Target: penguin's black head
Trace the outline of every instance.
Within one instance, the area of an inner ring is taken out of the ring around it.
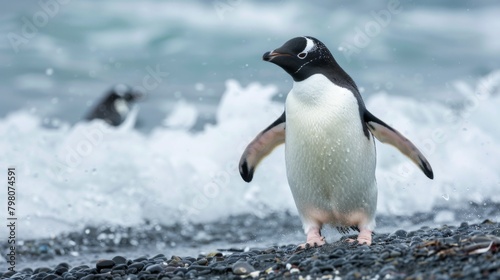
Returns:
[[[279,66],[292,76],[295,81],[301,81],[314,74],[323,72],[326,68],[339,67],[329,50],[328,50],[324,44],[315,38],[308,36],[297,37],[288,41],[282,46],[270,52],[266,52],[263,56],[263,60],[271,62]]]
[[[138,90],[130,87],[130,86],[123,84],[116,84],[110,91],[110,98],[113,100],[120,99],[124,100],[128,102],[134,102],[139,100],[145,96],[145,94]]]

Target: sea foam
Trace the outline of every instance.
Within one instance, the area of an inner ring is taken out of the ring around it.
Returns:
[[[251,183],[245,183],[238,174],[238,160],[247,143],[281,114],[284,106],[271,100],[277,92],[276,87],[253,84],[243,87],[235,80],[226,82],[226,88],[216,114],[217,124],[207,125],[203,131],[194,133],[182,124],[183,120],[192,121],[195,110],[185,103],[179,103],[176,112],[161,124],[149,134],[143,134],[129,127],[112,128],[98,120],[71,126],[63,122],[54,128],[46,128],[39,117],[24,111],[13,112],[0,121],[0,138],[1,170],[14,165],[17,172],[17,189],[16,212],[18,219],[18,239],[56,235],[63,231],[80,230],[89,225],[114,225],[135,226],[147,221],[165,224],[210,221],[241,213],[251,213],[262,217],[270,211],[296,211],[287,183],[283,147],[278,148],[260,164]],[[434,169],[435,179],[431,181],[412,163],[391,146],[377,142],[377,177],[379,192],[378,212],[385,214],[409,214],[419,211],[430,211],[433,206],[446,204],[451,208],[464,206],[468,201],[481,202],[488,200],[500,201],[500,128],[495,121],[500,105],[500,72],[496,72],[478,80],[476,86],[458,82],[454,86],[457,93],[463,96],[460,106],[433,101],[394,96],[381,92],[365,96],[367,109],[411,139],[424,153]],[[6,182],[6,171],[2,176]]]

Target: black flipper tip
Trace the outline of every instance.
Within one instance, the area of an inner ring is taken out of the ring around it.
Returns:
[[[430,179],[434,179],[434,176],[433,171],[431,167],[426,160],[422,159],[423,158],[419,156],[420,162],[420,167],[424,174]]]
[[[253,177],[253,170],[252,170],[248,168],[248,164],[246,160],[240,165],[240,170],[239,168],[240,174],[241,176],[244,181],[248,183],[252,181]]]
[[[424,169],[424,173],[428,178],[432,180],[433,178],[434,180],[434,175],[432,170],[428,169]]]

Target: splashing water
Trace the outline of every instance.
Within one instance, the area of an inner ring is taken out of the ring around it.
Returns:
[[[296,210],[287,184],[283,147],[277,149],[259,165],[253,183],[247,184],[239,177],[237,164],[244,147],[255,135],[278,117],[283,111],[283,104],[271,101],[277,87],[251,84],[244,88],[236,81],[229,80],[217,112],[217,125],[209,125],[201,132],[193,134],[185,127],[179,125],[179,111],[194,114],[183,102],[172,118],[165,120],[166,124],[176,125],[174,129],[159,126],[146,136],[130,128],[112,128],[97,120],[89,123],[80,123],[72,127],[64,123],[55,128],[45,128],[38,117],[23,111],[15,112],[0,120],[0,151],[2,158],[0,166],[4,171],[9,166],[16,166],[18,173],[18,192],[19,238],[48,236],[93,224],[139,225],[146,220],[166,224],[188,221],[202,222],[216,220],[232,214],[251,213],[259,216],[268,211]],[[469,201],[500,200],[498,192],[500,147],[500,127],[491,122],[500,106],[500,72],[495,72],[479,80],[476,87],[463,87],[462,83],[456,83],[457,91],[464,95],[465,105],[458,110],[440,103],[417,101],[407,97],[390,97],[382,91],[366,98],[368,110],[404,134],[420,148],[432,164],[436,180],[430,181],[408,160],[392,147],[377,142],[377,177],[379,192],[378,212],[386,214],[409,214],[419,211],[429,211],[435,205],[449,203],[459,207]],[[451,185],[456,189],[450,192]]]

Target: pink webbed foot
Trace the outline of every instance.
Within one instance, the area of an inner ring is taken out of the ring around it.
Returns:
[[[321,246],[325,244],[326,243],[325,238],[321,235],[320,228],[318,227],[313,227],[308,231],[307,235],[307,239],[306,243],[299,245],[299,248],[304,249],[310,247]]]
[[[362,244],[371,245],[372,241],[372,231],[371,231],[367,229],[361,229],[359,234],[357,238],[358,244]],[[347,239],[347,242],[353,242],[357,240],[351,239]]]

